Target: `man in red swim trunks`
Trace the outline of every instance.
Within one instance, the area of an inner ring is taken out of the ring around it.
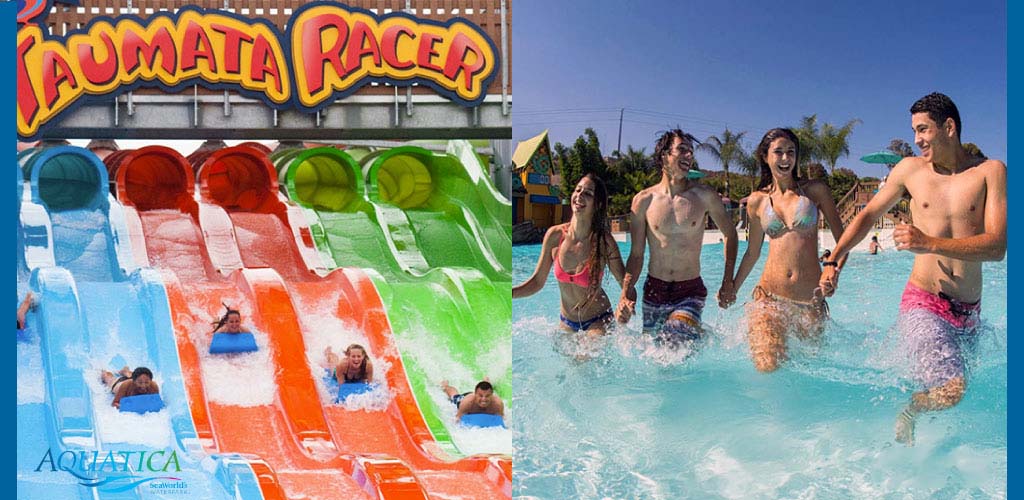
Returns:
[[[892,235],[898,249],[916,253],[914,265],[903,295],[898,323],[903,348],[914,364],[911,371],[924,390],[912,394],[911,402],[899,414],[896,424],[896,440],[912,446],[915,420],[920,412],[946,409],[957,404],[965,393],[964,351],[974,343],[978,326],[982,285],[982,261],[1001,261],[1005,256],[1007,232],[1006,215],[1006,167],[1001,161],[975,158],[967,154],[960,143],[961,121],[956,105],[945,94],[933,93],[918,100],[910,109],[916,145],[921,149],[921,156],[904,158],[893,169],[885,185],[849,225],[832,253],[832,260],[825,262],[820,284],[827,295],[832,295],[838,280],[837,261],[869,233],[874,222],[896,204],[906,192],[912,196],[911,209],[913,224],[899,224]]]
[[[634,310],[636,298],[635,279],[641,272],[646,245],[651,247],[647,279],[644,284],[643,309],[644,331],[673,344],[695,342],[701,338],[701,315],[707,294],[700,272],[700,260],[706,217],[710,217],[721,230],[724,238],[726,259],[718,300],[721,307],[727,307],[737,300],[732,278],[737,251],[737,233],[716,191],[688,179],[689,170],[694,166],[694,138],[679,128],[664,133],[657,142],[653,158],[663,174],[659,183],[640,192],[633,198],[630,223],[631,245],[617,316]]]

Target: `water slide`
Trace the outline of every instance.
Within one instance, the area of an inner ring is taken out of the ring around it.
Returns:
[[[417,147],[402,147],[364,155],[365,169],[344,151],[333,148],[285,151],[272,156],[285,192],[306,211],[314,241],[328,267],[365,268],[377,286],[402,353],[412,389],[434,438],[450,453],[460,454],[459,444],[454,441],[450,418],[444,416],[448,405],[435,385],[442,379],[456,379],[465,392],[484,375],[490,375],[500,397],[510,403],[511,367],[508,363],[511,330],[510,225],[511,205],[479,182],[488,183],[470,146],[465,145],[459,150],[475,168],[464,165],[456,155],[438,155]]]
[[[29,335],[18,342],[18,498],[158,498],[150,484],[153,470],[128,458],[143,451],[175,455],[177,466],[161,473],[187,485],[188,491],[205,498],[259,497],[255,476],[243,458],[233,455],[209,456],[201,450],[188,406],[169,322],[168,302],[159,276],[152,269],[135,269],[126,243],[121,238],[127,234],[118,205],[108,194],[106,170],[92,153],[80,148],[62,147],[27,151],[18,157],[24,178],[19,180],[18,275],[19,295],[31,288],[39,304],[28,317]],[[146,416],[123,414],[110,407],[110,396],[97,377],[112,359],[150,367],[158,379],[166,409]]]
[[[481,498],[510,495],[511,461],[487,456],[449,462],[427,428],[407,381],[401,357],[391,338],[387,317],[372,282],[357,269],[337,270],[321,278],[324,269],[301,209],[281,202],[276,177],[264,153],[244,145],[191,156],[191,165],[169,148],[151,147],[106,158],[118,196],[122,200],[134,252],[152,265],[168,270],[167,288],[192,411],[202,445],[210,451],[225,450],[259,454],[269,465],[259,476],[265,487],[288,497],[303,495],[312,498],[419,498],[464,495]],[[362,335],[373,358],[383,369],[390,400],[381,408],[351,409],[327,399],[316,362],[327,344],[338,348],[339,335],[322,324],[350,326]],[[229,364],[204,353],[210,339],[209,321],[222,312],[221,301],[240,309],[261,344],[261,353]],[[233,378],[245,378],[239,383],[256,387],[255,391],[229,387]],[[193,197],[192,171],[198,177],[199,203]]]

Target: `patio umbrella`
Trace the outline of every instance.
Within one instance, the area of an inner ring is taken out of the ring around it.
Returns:
[[[904,158],[900,155],[889,151],[879,151],[862,156],[860,160],[867,163],[884,164],[895,164]]]

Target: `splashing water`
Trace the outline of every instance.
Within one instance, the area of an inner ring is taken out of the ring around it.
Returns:
[[[906,356],[900,352],[896,322],[900,297],[913,261],[913,255],[890,251],[876,256],[852,254],[836,296],[829,299],[832,318],[819,342],[788,339],[788,359],[776,373],[762,374],[754,369],[747,339],[748,324],[743,306],[759,278],[764,258],[739,292],[739,304],[722,311],[712,298],[723,273],[722,244],[704,247],[701,272],[710,290],[703,316],[706,338],[693,352],[659,345],[641,332],[640,317],[596,340],[569,334],[559,330],[557,286],[552,278],[536,296],[513,301],[513,368],[517,419],[510,421],[515,438],[514,496],[525,498],[873,498],[895,496],[946,498],[1005,498],[1007,473],[1006,392],[1006,263],[985,263],[981,329],[969,364],[967,393],[958,406],[948,410],[919,416],[914,448],[894,443],[894,420],[918,386],[908,376]],[[533,272],[540,246],[515,247],[513,259],[514,282],[522,282]],[[621,291],[608,272],[603,286],[614,301]]]

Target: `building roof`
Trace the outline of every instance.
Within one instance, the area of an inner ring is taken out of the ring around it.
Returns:
[[[546,129],[536,136],[518,143],[512,158],[514,168],[518,169],[527,165],[531,158],[539,147],[547,138],[548,130]]]

